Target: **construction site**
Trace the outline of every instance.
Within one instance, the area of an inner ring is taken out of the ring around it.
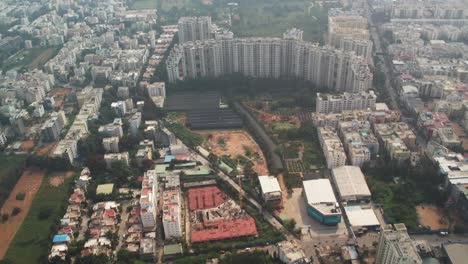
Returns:
[[[231,199],[216,186],[207,186],[209,187],[192,188],[188,190],[188,199],[190,214],[190,234],[191,242],[194,243],[213,241],[257,235],[257,231],[254,219],[243,210],[235,201]]]

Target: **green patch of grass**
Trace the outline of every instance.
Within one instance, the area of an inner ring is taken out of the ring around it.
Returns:
[[[26,155],[0,155],[0,209],[7,198],[10,192],[13,188],[18,180],[25,166],[25,162],[27,157]]]
[[[71,184],[75,177],[70,177],[65,179],[64,183],[57,187],[50,185],[48,177],[45,177],[30,208],[29,212],[22,224],[10,246],[4,258],[8,259],[15,263],[40,263],[41,260],[45,260],[48,254],[53,233],[57,227],[57,221],[63,216],[67,202],[67,198],[71,188]]]
[[[44,47],[35,47],[37,48],[28,49],[24,49],[18,52],[14,55],[7,59],[2,65],[2,70],[5,71],[16,68],[20,69],[28,66],[38,57],[45,51],[50,48]]]
[[[200,135],[191,131],[181,124],[179,123],[166,123],[166,127],[180,139],[185,144],[189,147],[192,148],[199,146],[203,143],[203,137]]]
[[[273,122],[270,127],[273,132],[282,132],[290,130],[300,128],[296,125],[288,122]]]
[[[240,21],[233,20],[233,30],[235,34],[240,36],[279,37],[288,29],[294,27],[299,28],[304,30],[304,40],[323,42],[323,34],[326,30],[327,22],[327,12],[316,5],[311,5],[311,1],[301,0],[291,0],[287,1],[277,0],[244,0],[239,2],[239,11]]]
[[[136,0],[130,7],[130,9],[136,10],[151,9],[155,9],[156,7],[156,0]]]

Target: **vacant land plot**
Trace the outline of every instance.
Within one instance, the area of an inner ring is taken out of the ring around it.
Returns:
[[[20,69],[21,68],[27,67],[28,69],[32,69],[40,67],[44,65],[50,58],[54,54],[55,48],[36,47],[38,48],[26,49],[22,50],[17,53],[6,60],[3,64],[2,70],[8,70],[16,68]]]
[[[326,30],[327,26],[327,12],[319,7],[311,5],[311,1],[305,0],[290,0],[286,1],[280,0],[238,0],[240,21],[233,23],[233,30],[235,34],[239,36],[280,37],[287,29],[295,27],[304,30],[304,40],[323,42],[323,34]]]
[[[73,180],[73,177],[65,178],[65,182],[57,187],[50,184],[49,176],[46,176],[41,185],[32,204],[28,213],[4,257],[11,260],[15,263],[39,263],[40,259],[44,259],[47,255],[50,248],[50,233],[55,221],[63,216],[65,206],[70,189],[70,184]]]
[[[54,172],[50,174],[48,178],[49,180],[49,184],[55,187],[57,187],[63,184],[65,180],[73,175],[73,171],[70,171],[66,172]]]
[[[66,95],[68,95],[71,91],[71,89],[69,88],[57,88],[50,92],[50,95],[53,96],[54,96],[55,102],[58,107],[62,107],[61,106]]]
[[[33,69],[42,67],[54,54],[56,50],[56,48],[49,48],[45,50],[39,55],[40,56],[35,57],[32,61],[28,66],[28,69]]]
[[[27,214],[34,198],[41,184],[45,172],[34,168],[29,169],[25,170],[13,189],[1,210],[1,214],[10,214],[9,220],[4,223],[0,223],[0,259],[3,258],[10,244],[21,225]],[[20,208],[20,213],[14,216],[10,215],[14,207]],[[25,195],[23,200],[17,200],[16,195],[23,192]]]
[[[49,155],[49,154],[55,147],[58,143],[49,143],[35,150],[35,154],[44,156],[45,155]]]
[[[228,155],[235,159],[238,155],[245,156],[251,160],[254,163],[253,170],[260,175],[268,175],[268,170],[265,158],[259,146],[247,132],[243,131],[214,131],[209,133],[208,147],[215,155],[219,156]],[[246,152],[250,151],[250,157]]]
[[[27,157],[26,155],[0,155],[0,207],[9,195],[12,189],[15,185],[19,178],[25,166],[25,162]]]
[[[416,206],[416,210],[418,215],[419,223],[423,226],[428,227],[432,230],[448,229],[449,225],[449,224],[441,208],[434,206],[428,205],[424,205],[426,206]]]
[[[130,7],[130,9],[138,10],[147,9],[155,9],[156,7],[156,0],[136,0]]]
[[[21,145],[20,149],[23,151],[28,151],[32,149],[33,147],[34,149],[34,141],[30,140],[26,140],[28,141],[20,141]]]

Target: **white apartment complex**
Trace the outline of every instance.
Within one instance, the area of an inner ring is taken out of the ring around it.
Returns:
[[[153,230],[156,226],[157,204],[158,183],[157,179],[156,170],[149,170],[144,173],[144,178],[142,182],[142,187],[140,199],[140,208],[141,206],[140,215],[141,219],[144,230]]]
[[[327,46],[322,47],[317,44],[299,40],[300,34],[295,34],[296,38],[288,36],[287,39],[275,38],[234,38],[230,37],[213,39],[202,41],[187,42],[174,47],[166,62],[169,81],[174,82],[180,80],[207,77],[214,78],[229,74],[238,73],[248,77],[269,78],[294,78],[303,79],[321,87],[333,88],[338,91],[357,92],[371,89],[372,75],[365,58],[356,55],[352,52],[347,52]]]
[[[127,152],[123,152],[121,153],[113,153],[105,154],[104,157],[105,162],[108,169],[109,169],[112,167],[112,163],[119,161],[123,161],[126,165],[129,165],[129,153]]]
[[[327,44],[331,46],[345,51],[354,52],[356,55],[361,56],[369,60],[372,54],[372,41],[370,40],[370,36],[368,28],[368,19],[362,16],[358,15],[343,14],[345,15],[329,16],[328,21],[328,40]]]
[[[166,93],[165,84],[164,82],[154,82],[156,83],[148,84],[146,88],[149,96],[151,97],[158,96],[166,97]]]
[[[382,226],[381,231],[377,253],[376,259],[376,263],[383,264],[406,264],[410,263],[415,264],[419,264],[423,263],[421,258],[418,253],[412,241],[407,232],[407,230],[404,224],[395,224],[394,226],[390,225],[386,225]]]
[[[369,91],[370,92],[348,93],[346,92],[342,94],[338,95],[317,93],[316,102],[316,113],[337,113],[349,110],[365,110],[370,109],[374,111],[377,97],[373,91]]]
[[[179,189],[174,189],[170,190],[165,190],[163,193],[163,213],[162,220],[165,237],[165,239],[180,238],[182,234],[181,227],[181,219],[180,202],[181,198]]]
[[[205,16],[203,17],[181,17],[178,22],[178,29],[179,43],[182,43],[190,41],[202,40],[206,40],[211,38],[213,29],[211,21],[211,17]]]
[[[327,166],[328,169],[346,165],[346,156],[341,140],[338,138],[336,130],[330,127],[317,127],[319,140],[326,160]]]
[[[107,152],[115,153],[119,152],[119,137],[107,137],[109,138],[104,138],[102,142],[104,150]]]

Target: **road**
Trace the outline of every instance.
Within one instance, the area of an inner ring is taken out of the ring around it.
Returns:
[[[461,242],[468,243],[468,236],[461,234],[450,234],[446,236],[441,236],[437,234],[434,234],[430,235],[409,235],[415,240],[425,240],[432,246],[439,246],[443,243],[456,242]]]

